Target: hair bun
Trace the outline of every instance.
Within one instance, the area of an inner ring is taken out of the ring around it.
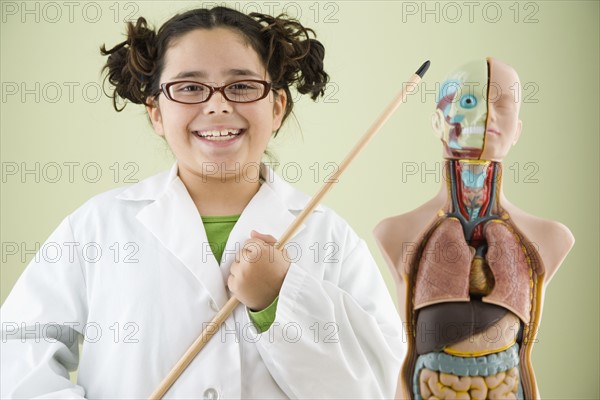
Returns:
[[[324,94],[325,86],[330,78],[323,68],[325,52],[324,46],[317,40],[309,36],[317,37],[312,29],[304,27],[299,21],[288,18],[284,15],[276,17],[258,13],[249,14],[264,26],[262,30],[268,43],[267,66],[272,79],[275,84],[283,82],[296,87],[299,93],[304,94],[310,93],[310,97],[314,100],[319,96]]]
[[[155,71],[155,63],[157,55],[156,35],[155,31],[147,27],[147,21],[141,16],[135,23],[127,22],[127,39],[108,50],[102,45],[100,49],[102,55],[109,56],[103,70],[108,70],[107,79],[115,88],[112,98],[115,108],[120,111],[125,107],[117,108],[117,96],[137,104],[145,104],[147,96],[146,88],[150,83]]]

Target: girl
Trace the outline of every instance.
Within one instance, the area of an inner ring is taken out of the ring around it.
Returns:
[[[165,139],[177,160],[170,170],[132,185],[97,195],[63,220],[47,241],[64,248],[69,257],[56,262],[37,257],[28,266],[2,308],[2,398],[145,398],[152,392],[231,295],[242,302],[167,393],[168,398],[388,398],[394,395],[403,349],[399,317],[365,242],[332,210],[319,205],[282,252],[272,246],[310,199],[285,182],[261,161],[271,136],[275,136],[293,107],[290,86],[314,99],[322,95],[329,76],[323,70],[324,47],[297,21],[255,13],[246,15],[226,7],[192,10],[172,18],[155,33],[141,17],[136,24],[128,23],[128,40],[101,52],[107,56],[108,79],[114,86],[114,106],[119,112],[118,98],[144,105],[156,133]],[[84,257],[73,248],[93,245],[104,256]],[[115,244],[130,251],[122,260],[107,255]],[[315,245],[335,248],[334,254],[316,254],[309,249]],[[78,381],[72,385],[68,373],[78,367]],[[80,357],[78,340],[84,341]]]

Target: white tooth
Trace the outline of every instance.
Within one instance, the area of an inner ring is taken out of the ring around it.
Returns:
[[[484,128],[479,126],[469,126],[471,127],[466,127],[460,132],[463,134],[482,134],[484,130]]]
[[[210,136],[205,138],[211,141],[220,141],[233,140],[230,137],[224,136],[225,137],[217,136]]]
[[[201,136],[207,138],[216,138],[225,137],[231,134],[235,135],[241,133],[240,129],[228,129],[224,130],[212,130],[200,131],[196,131],[194,132]]]

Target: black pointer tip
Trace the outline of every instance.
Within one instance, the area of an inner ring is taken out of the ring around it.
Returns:
[[[420,68],[416,71],[416,74],[419,75],[420,78],[423,78],[424,75],[427,71],[430,65],[430,61],[428,60],[422,64]]]

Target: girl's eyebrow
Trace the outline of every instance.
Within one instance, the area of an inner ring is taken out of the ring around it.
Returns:
[[[232,76],[251,76],[262,79],[264,77],[259,74],[251,70],[245,69],[232,69],[228,71],[228,74]]]
[[[204,71],[184,71],[179,73],[170,79],[182,79],[191,78],[206,79],[207,75]],[[225,75],[230,76],[251,76],[261,79],[264,77],[259,74],[251,70],[245,69],[229,69],[231,70],[225,71]]]
[[[170,79],[176,79],[195,78],[205,78],[206,74],[204,72],[200,71],[184,71],[179,73]]]

